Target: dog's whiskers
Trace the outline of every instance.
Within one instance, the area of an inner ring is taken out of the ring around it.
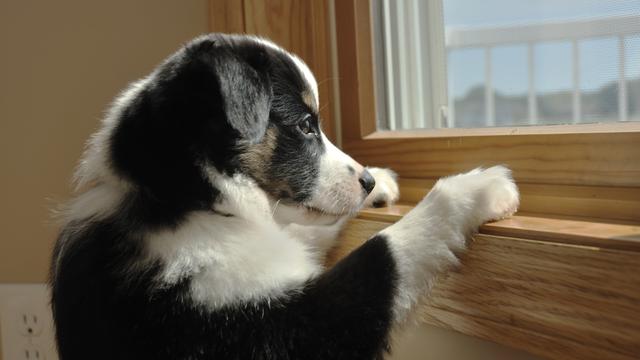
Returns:
[[[273,216],[275,215],[275,211],[276,211],[279,204],[281,200],[282,199],[278,199],[275,203],[272,209],[271,214]]]

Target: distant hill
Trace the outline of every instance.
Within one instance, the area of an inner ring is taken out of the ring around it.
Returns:
[[[582,114],[582,123],[613,122],[618,121],[618,82],[612,82],[593,92],[581,92]],[[552,93],[537,94],[538,124],[559,124],[572,123],[572,91],[560,91]],[[485,127],[485,92],[483,86],[478,86],[469,90],[464,97],[455,99],[455,109],[456,127]],[[510,96],[495,92],[495,102],[496,126],[528,125],[528,99],[527,94],[515,96]],[[640,78],[627,80],[628,108],[628,114],[629,120],[640,121]]]

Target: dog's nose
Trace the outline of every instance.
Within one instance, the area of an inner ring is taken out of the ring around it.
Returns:
[[[359,182],[364,190],[369,194],[374,189],[375,185],[375,180],[371,174],[365,169],[359,178]]]

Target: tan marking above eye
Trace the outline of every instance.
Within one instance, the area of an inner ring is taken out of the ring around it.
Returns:
[[[312,110],[317,113],[318,111],[318,105],[312,91],[308,90],[304,90],[301,95],[302,99],[307,106]]]

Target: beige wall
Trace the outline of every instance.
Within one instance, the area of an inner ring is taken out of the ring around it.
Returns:
[[[49,210],[70,194],[70,177],[88,136],[96,127],[103,111],[115,94],[129,82],[144,75],[182,43],[194,36],[207,31],[207,0],[176,1],[172,0],[116,0],[102,1],[68,0],[50,1],[0,0],[0,282],[45,282],[50,253],[56,234],[56,227],[50,221]]]

